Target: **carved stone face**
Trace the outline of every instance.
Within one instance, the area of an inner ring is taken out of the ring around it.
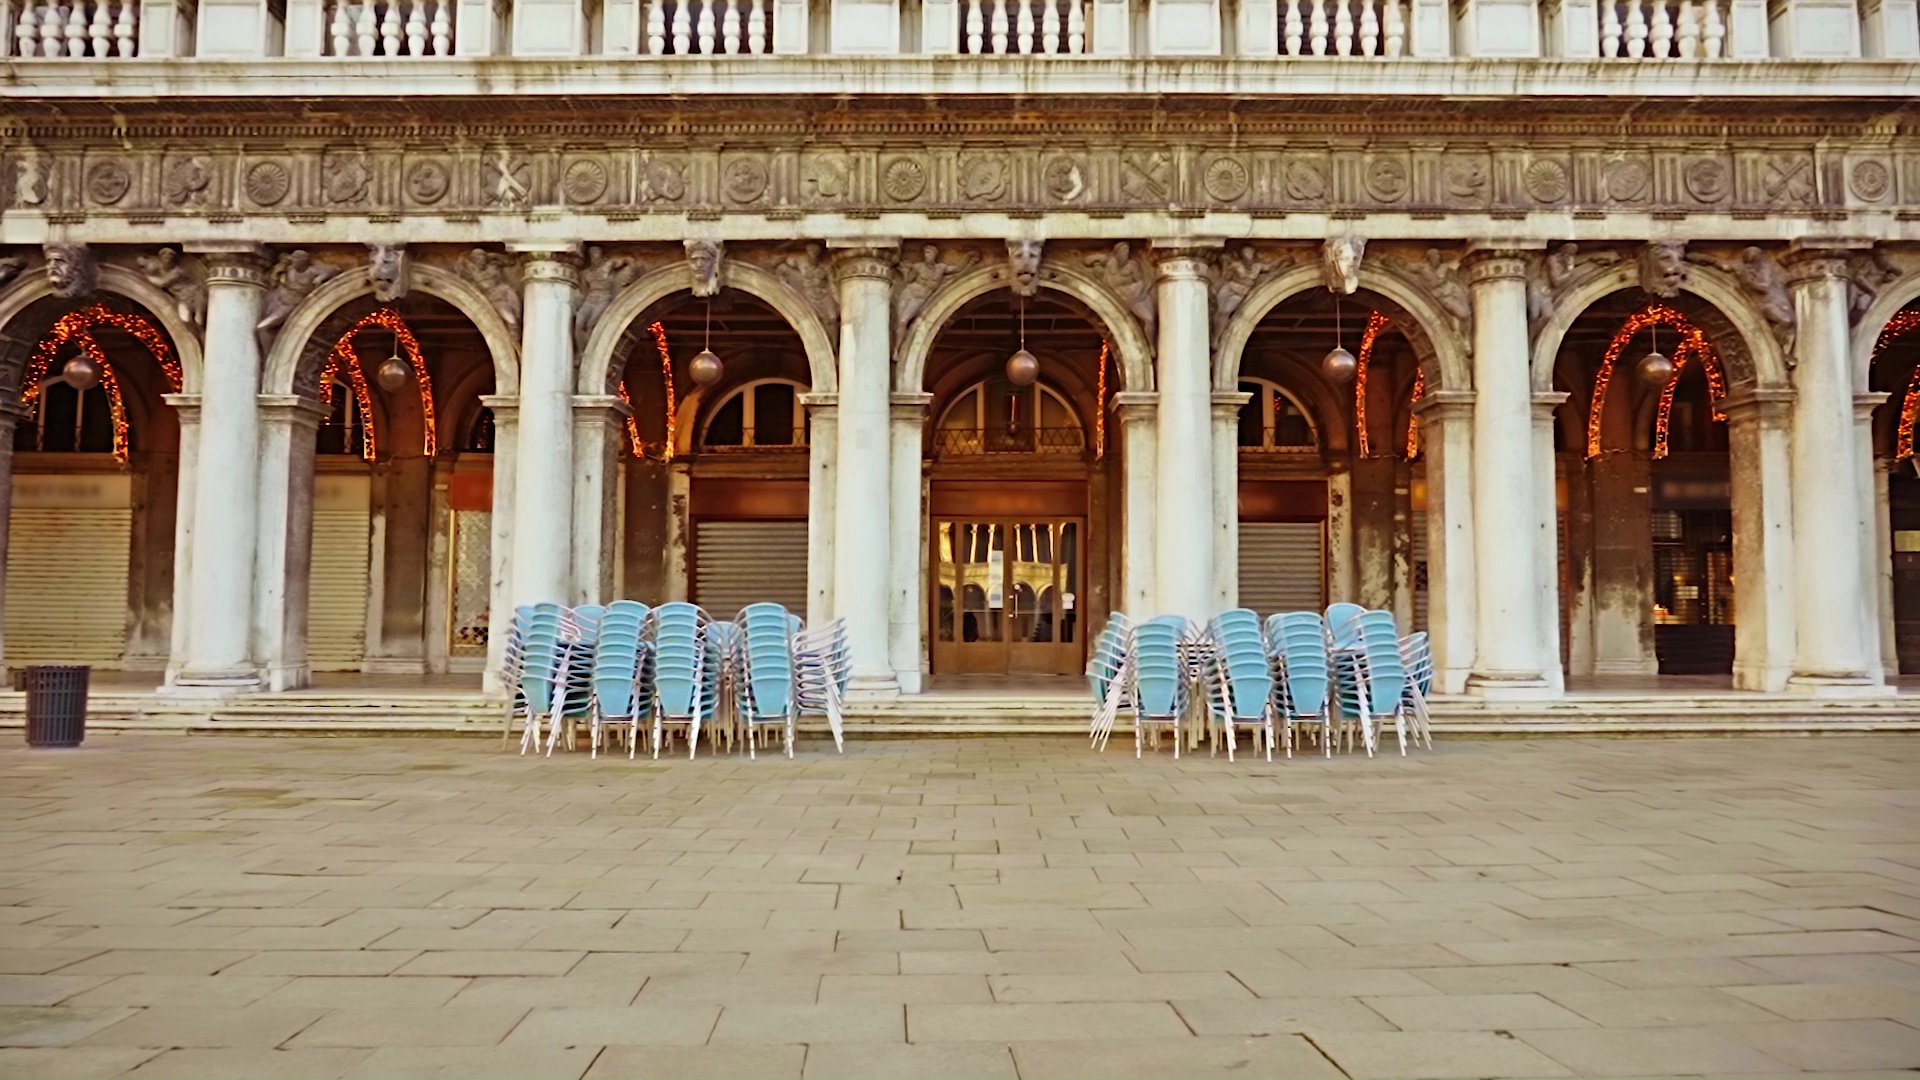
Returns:
[[[1043,253],[1043,242],[1036,240],[1013,240],[1008,242],[1009,267],[1016,289],[1023,295],[1032,295],[1036,285]]]
[[[86,249],[81,245],[55,244],[46,247],[45,252],[48,281],[56,295],[65,298],[73,298],[92,292],[92,265]]]
[[[1329,288],[1342,293],[1350,294],[1356,291],[1358,286],[1358,271],[1365,249],[1366,239],[1358,237],[1327,238],[1323,247],[1324,268]]]
[[[719,285],[720,246],[712,241],[687,241],[685,247],[688,264],[693,281],[693,293],[697,296],[710,296],[717,292]]]
[[[1655,295],[1669,298],[1677,295],[1687,279],[1688,269],[1684,253],[1684,244],[1673,242],[1649,242],[1642,250],[1640,268],[1641,285],[1644,290]]]

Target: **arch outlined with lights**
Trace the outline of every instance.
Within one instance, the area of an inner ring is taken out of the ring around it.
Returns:
[[[1920,365],[1916,367],[1910,378],[1901,403],[1897,433],[1896,460],[1904,460],[1914,456],[1914,433],[1916,414],[1920,412]],[[1878,360],[1881,354],[1897,340],[1920,327],[1920,310],[1903,309],[1892,317],[1877,338],[1869,362]]]
[[[330,407],[337,376],[343,371],[347,373],[362,423],[362,457],[369,462],[376,460],[377,451],[371,394],[358,354],[353,348],[354,339],[363,331],[375,327],[388,330],[396,336],[401,352],[414,374],[421,404],[423,423],[423,453],[430,458],[437,453],[437,438],[431,379],[417,339],[397,310],[385,306],[367,314],[341,335],[330,350],[320,377],[320,394]]]
[[[95,367],[108,400],[113,430],[113,455],[118,464],[127,464],[130,448],[129,430],[120,383],[105,352],[91,332],[94,327],[106,326],[123,331],[142,343],[161,369],[172,392],[182,391],[182,369],[163,333],[143,316],[117,312],[97,303],[61,316],[38,344],[30,360],[22,382],[21,404],[33,404],[50,378],[51,366],[62,348],[72,343]]]
[[[1702,361],[1709,382],[1710,396],[1716,403],[1726,394],[1725,376],[1718,355],[1704,333],[1677,309],[1665,304],[1651,303],[1629,315],[1610,341],[1594,380],[1592,402],[1587,425],[1586,458],[1591,461],[1600,455],[1602,423],[1608,389],[1617,368],[1620,355],[1638,333],[1651,327],[1668,326],[1679,335],[1680,343],[1673,349],[1674,373],[1663,388],[1656,427],[1655,457],[1665,457],[1672,396],[1687,363],[1696,357]],[[1714,419],[1725,419],[1715,404]]]
[[[1369,312],[1356,361],[1354,384],[1354,401],[1356,432],[1356,444],[1359,456],[1363,458],[1370,456],[1370,434],[1368,429],[1366,401],[1369,369],[1373,352],[1380,335],[1389,325],[1389,319],[1377,310]]]

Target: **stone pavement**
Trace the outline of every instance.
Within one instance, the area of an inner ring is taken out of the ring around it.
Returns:
[[[1920,745],[1910,737],[1661,741],[1454,741],[1412,758],[1265,761],[1095,755],[1074,738],[855,741],[842,758],[809,739],[799,760],[522,760],[490,741],[121,737],[69,752],[0,752],[0,1076],[1246,1076],[1883,1075],[1920,1068]]]

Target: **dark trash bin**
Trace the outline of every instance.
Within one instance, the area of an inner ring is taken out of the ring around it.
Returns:
[[[83,665],[33,665],[25,668],[26,712],[26,739],[29,747],[78,747],[83,739],[91,667]]]

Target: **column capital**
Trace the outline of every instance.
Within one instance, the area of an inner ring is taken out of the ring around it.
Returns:
[[[1216,391],[1211,394],[1211,405],[1215,411],[1229,410],[1236,412],[1252,399],[1252,393],[1236,391]]]
[[[1787,424],[1790,409],[1796,394],[1792,389],[1743,387],[1732,390],[1720,403],[1722,411],[1727,415],[1729,423],[1741,423],[1751,420],[1771,425]]]
[[[933,397],[931,393],[907,393],[898,392],[890,394],[890,411],[894,420],[923,419]]]
[[[183,248],[186,253],[200,255],[207,266],[207,286],[226,285],[260,288],[266,288],[268,260],[265,245],[248,242],[209,242],[184,244]]]
[[[316,400],[297,394],[258,394],[256,398],[262,423],[284,423],[317,427],[328,415],[329,410]]]
[[[1120,391],[1111,395],[1108,407],[1123,418],[1143,418],[1152,416],[1159,403],[1159,394],[1154,391]]]
[[[175,409],[182,423],[198,423],[201,404],[201,395],[197,393],[169,393],[161,395],[163,401]]]
[[[1891,396],[1888,392],[1866,392],[1853,395],[1853,405],[1856,421],[1870,422],[1873,412]]]
[[[1557,407],[1568,399],[1569,393],[1561,391],[1534,391],[1531,398],[1532,406],[1537,418],[1544,414],[1550,418],[1552,413]]]
[[[799,395],[799,402],[811,412],[817,413],[821,411],[837,408],[838,400],[838,393],[816,392],[807,392]]]
[[[573,395],[572,402],[576,420],[593,419],[609,422],[618,422],[632,413],[631,406],[616,395]]]
[[[1847,261],[1848,249],[1823,246],[1803,246],[1796,244],[1786,254],[1782,261],[1790,284],[1798,285],[1824,281],[1846,282],[1850,277]]]
[[[1207,238],[1185,237],[1150,241],[1148,255],[1155,266],[1159,280],[1209,280],[1210,260],[1214,253],[1224,248],[1224,238]]]
[[[1429,389],[1411,407],[1412,412],[1423,419],[1442,420],[1469,418],[1476,394],[1470,390],[1448,389]]]
[[[525,256],[533,256],[546,255],[560,257],[570,256],[576,259],[582,257],[584,246],[581,241],[538,239],[536,240],[509,240],[502,244],[507,253]]]
[[[855,245],[844,240],[838,244],[830,240],[827,245],[831,250],[831,268],[837,281],[844,282],[851,280],[880,280],[892,285],[899,249],[899,241],[887,242],[864,240]]]
[[[1525,280],[1529,268],[1526,253],[1509,244],[1501,247],[1476,248],[1469,250],[1462,260],[1462,265],[1472,285],[1501,280]]]
[[[578,244],[569,247],[544,246],[518,251],[523,283],[529,285],[536,283],[556,283],[578,287],[581,261],[578,251]],[[510,244],[509,251],[515,251]]]
[[[517,418],[517,413],[520,403],[517,395],[509,395],[491,394],[479,396],[480,403],[494,413],[496,423],[502,420],[512,421]]]

